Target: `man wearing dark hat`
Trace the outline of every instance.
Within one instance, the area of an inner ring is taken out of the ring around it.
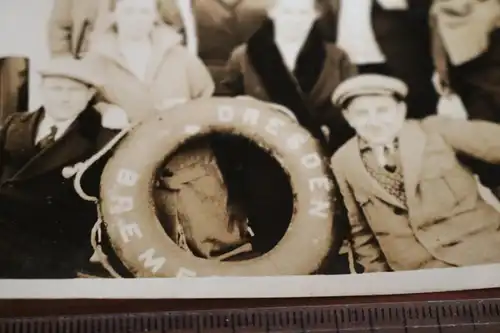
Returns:
[[[12,114],[0,132],[0,278],[74,278],[79,273],[89,273],[90,266],[89,259],[92,254],[90,243],[90,231],[97,218],[95,204],[82,200],[77,194],[73,185],[73,179],[68,179],[72,166],[91,157],[105,145],[116,133],[102,126],[100,115],[89,103],[94,94],[94,86],[99,84],[98,77],[80,61],[65,57],[53,59],[48,66],[41,71],[42,80],[40,88],[44,106],[33,112]],[[102,168],[106,157],[85,173],[82,179],[82,189],[92,195],[97,195]]]
[[[452,119],[438,116],[433,116],[420,120],[406,120],[406,85],[395,78],[377,75],[361,75],[343,82],[334,93],[332,99],[334,103],[340,106],[347,121],[355,130],[357,135],[340,148],[332,157],[332,164],[348,213],[351,226],[351,242],[357,260],[367,272],[410,270],[467,266],[500,262],[500,213],[480,195],[475,175],[458,161],[457,156],[463,154],[492,163],[500,164],[500,126],[489,122]]]

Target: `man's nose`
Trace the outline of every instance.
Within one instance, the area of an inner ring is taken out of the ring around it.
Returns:
[[[60,100],[63,102],[69,102],[70,100],[70,98],[71,92],[67,90],[63,90],[60,95]]]
[[[370,109],[368,113],[368,118],[367,116],[368,123],[372,124],[377,123],[378,114],[376,109]]]

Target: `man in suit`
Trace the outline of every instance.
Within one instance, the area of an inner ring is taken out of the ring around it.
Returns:
[[[113,9],[117,0],[54,0],[54,4],[49,19],[48,39],[51,56],[66,55],[70,54],[76,57],[82,57],[89,49],[89,43],[93,33],[99,33],[106,29],[110,13]],[[193,53],[197,53],[196,23],[191,8],[189,0],[158,0],[158,4],[161,20],[183,32],[186,39],[187,46],[191,49]]]
[[[52,60],[48,66],[40,71],[42,81],[40,89],[43,97],[43,107],[33,112],[12,114],[0,131],[0,278],[76,278],[78,273],[95,273],[89,260],[92,254],[90,243],[90,231],[97,218],[97,212],[94,204],[80,198],[76,192],[69,172],[74,165],[91,157],[103,147],[117,132],[102,127],[100,114],[89,103],[94,94],[94,86],[99,84],[98,78],[83,62],[70,58],[63,57]],[[82,178],[82,189],[91,195],[98,196],[101,171],[106,161],[105,157],[88,170]]]
[[[409,86],[408,107],[408,118],[421,118],[435,113],[438,98],[431,82],[433,71],[429,23],[429,12],[432,0],[319,0],[326,12],[319,21],[326,38],[334,42],[347,52],[352,63],[356,64],[360,73],[374,73],[394,76],[402,80]]]
[[[411,270],[454,267],[494,263],[500,263],[500,213],[484,200],[478,190],[478,186],[473,173],[459,162],[457,155],[467,155],[496,164],[500,164],[500,143],[497,139],[500,134],[500,126],[489,122],[452,119],[438,116],[431,116],[423,120],[406,120],[406,105],[404,101],[408,90],[403,82],[395,78],[377,75],[361,75],[343,83],[333,94],[333,102],[342,107],[345,118],[358,134],[338,150],[332,159],[332,164],[348,213],[351,229],[351,241],[357,259],[367,272]]]

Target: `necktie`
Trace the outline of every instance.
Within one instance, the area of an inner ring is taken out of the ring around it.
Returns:
[[[39,149],[43,149],[47,147],[53,143],[54,141],[55,143],[55,137],[57,133],[57,128],[54,124],[50,129],[50,133],[43,138],[38,142],[37,146]]]
[[[385,146],[384,149],[385,161],[385,165],[383,166],[385,170],[391,173],[393,173],[395,172],[397,167],[396,164],[394,153],[389,147]]]
[[[395,143],[394,147],[376,147],[362,152],[362,159],[367,170],[372,177],[389,193],[399,199],[402,203],[406,204],[406,196],[404,186],[404,177],[402,171],[398,166],[396,154],[397,143]]]

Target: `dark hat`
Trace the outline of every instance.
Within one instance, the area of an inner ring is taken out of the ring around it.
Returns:
[[[341,83],[334,92],[332,96],[332,102],[338,106],[342,106],[348,100],[354,97],[366,95],[382,95],[391,96],[396,95],[405,98],[408,92],[408,86],[402,81],[393,77],[375,74],[363,74],[348,79]]]

